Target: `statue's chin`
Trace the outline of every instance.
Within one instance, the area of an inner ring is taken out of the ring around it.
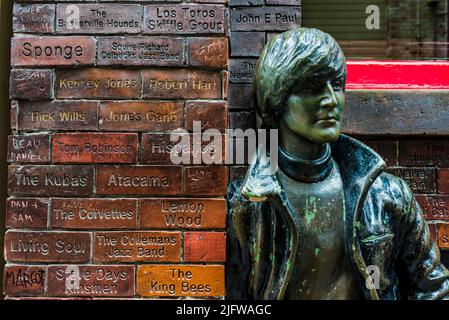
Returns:
[[[316,134],[305,137],[309,140],[317,144],[323,144],[327,143],[334,142],[338,139],[340,135],[340,131],[333,130],[329,132],[327,130],[324,132],[320,132]]]

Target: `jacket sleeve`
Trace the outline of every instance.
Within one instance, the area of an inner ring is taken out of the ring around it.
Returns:
[[[449,272],[440,261],[440,254],[436,243],[432,240],[428,226],[423,216],[422,211],[414,196],[408,186],[404,181],[400,180],[402,192],[402,203],[399,207],[402,222],[401,227],[404,231],[402,245],[400,251],[401,266],[404,273],[400,276],[399,281],[403,298],[424,300],[431,299],[449,299]]]

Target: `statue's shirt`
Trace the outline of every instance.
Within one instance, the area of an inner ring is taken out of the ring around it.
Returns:
[[[354,271],[350,266],[344,244],[344,202],[343,187],[340,172],[336,163],[333,159],[333,167],[329,176],[322,181],[310,183],[298,181],[289,177],[280,169],[277,174],[291,204],[300,218],[300,233],[299,250],[285,296],[286,299],[360,299]]]

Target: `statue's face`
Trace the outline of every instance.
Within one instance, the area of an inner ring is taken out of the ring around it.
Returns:
[[[300,87],[294,88],[287,100],[287,104],[286,109],[282,116],[285,123],[291,131],[315,143],[325,143],[337,140],[340,134],[343,117],[343,109],[345,101],[345,95],[342,81],[334,76],[329,76],[322,79],[308,81]]]

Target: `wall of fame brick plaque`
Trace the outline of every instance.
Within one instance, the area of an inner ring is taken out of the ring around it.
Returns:
[[[8,140],[8,193],[6,218],[4,292],[8,298],[152,298],[225,297],[226,225],[226,193],[228,170],[224,164],[205,165],[197,162],[172,163],[170,153],[177,143],[170,140],[170,131],[184,129],[179,136],[194,139],[194,121],[201,121],[201,129],[216,128],[223,133],[228,126],[229,7],[227,1],[159,1],[158,5],[149,1],[44,1],[18,0],[14,2],[10,86],[12,132]],[[189,144],[184,151],[204,153],[208,144],[203,141],[198,152]],[[214,150],[215,157],[224,156],[224,151]]]

